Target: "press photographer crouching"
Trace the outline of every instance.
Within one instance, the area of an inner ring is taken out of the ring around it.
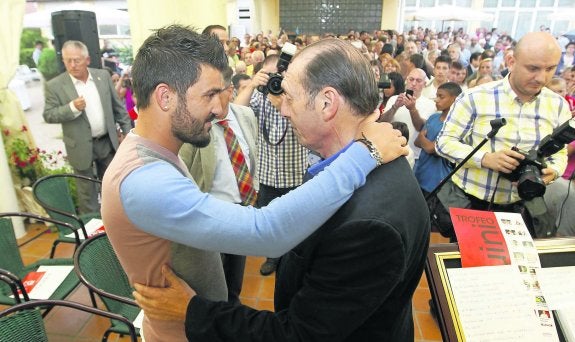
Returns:
[[[553,77],[561,52],[560,46],[550,34],[543,32],[527,33],[517,44],[514,53],[505,57],[511,73],[502,80],[490,83],[461,95],[454,104],[436,141],[436,149],[439,155],[457,164],[466,158],[491,130],[490,120],[504,118],[507,123],[460,168],[438,193],[438,198],[448,199],[445,207],[462,207],[472,209],[521,213],[533,237],[548,237],[555,233],[553,220],[549,218],[542,196],[546,186],[563,174],[568,159],[565,146],[537,155],[544,138],[553,134],[554,130],[569,120],[571,116],[567,102],[560,96],[544,87]],[[532,158],[541,163],[537,167],[531,162]],[[519,174],[523,174],[524,180],[519,179]],[[517,150],[535,152],[521,153]]]

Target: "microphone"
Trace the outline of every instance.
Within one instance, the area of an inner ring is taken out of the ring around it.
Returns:
[[[500,128],[506,125],[506,119],[502,118],[497,118],[499,119],[494,119],[490,121],[490,126],[491,124],[492,129],[487,135],[488,138],[490,139],[495,136]]]

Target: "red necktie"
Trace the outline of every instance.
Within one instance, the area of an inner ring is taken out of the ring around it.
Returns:
[[[223,120],[218,122],[219,125],[223,127],[224,138],[226,143],[230,159],[236,178],[241,199],[242,199],[242,204],[255,206],[257,194],[253,185],[253,179],[247,166],[245,160],[245,158],[238,141],[233,131],[229,126],[227,120]]]

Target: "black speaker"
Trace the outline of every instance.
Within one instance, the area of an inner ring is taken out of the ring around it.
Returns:
[[[54,46],[57,53],[60,70],[62,73],[65,69],[62,59],[61,50],[64,43],[69,40],[75,40],[83,42],[87,46],[91,61],[89,67],[94,68],[101,68],[101,57],[97,24],[96,17],[94,12],[78,10],[65,10],[52,13],[52,27],[54,38]]]

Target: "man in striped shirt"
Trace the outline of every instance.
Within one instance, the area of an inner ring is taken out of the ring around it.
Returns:
[[[499,173],[510,173],[519,166],[523,155],[512,150],[513,145],[526,152],[538,147],[542,139],[571,117],[566,100],[544,87],[554,75],[561,52],[559,45],[550,34],[543,32],[533,32],[525,35],[518,43],[513,54],[506,57],[510,72],[503,80],[490,83],[461,95],[456,101],[436,142],[436,149],[439,155],[457,163],[461,162],[483,139],[491,129],[490,120],[498,118],[505,118],[507,123],[490,142],[484,145],[452,178],[453,183],[465,192],[471,201],[471,209],[486,210],[492,198],[495,205],[492,209],[498,211],[523,211],[523,202],[518,194],[516,185],[505,178],[499,177]],[[555,154],[546,158],[547,167],[542,170],[542,179],[546,185],[555,180],[565,170],[567,159],[565,148]],[[531,224],[529,217],[525,217],[527,225]]]

